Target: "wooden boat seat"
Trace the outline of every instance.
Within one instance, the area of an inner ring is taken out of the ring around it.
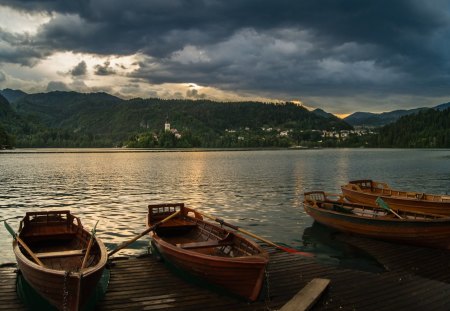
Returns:
[[[28,238],[46,238],[50,237],[53,239],[71,239],[75,237],[76,236],[76,232],[64,231],[66,232],[45,233],[47,232],[35,232],[25,233],[23,236],[23,237]]]
[[[85,254],[86,250],[85,249],[81,249],[79,250],[71,250],[63,251],[51,252],[47,252],[35,253],[36,257],[41,258],[53,258],[58,257],[77,256],[81,256]]]
[[[208,241],[194,242],[178,244],[176,246],[184,249],[190,249],[207,248],[225,246],[232,245],[234,241],[214,240],[206,240]]]
[[[51,237],[57,239],[70,239],[76,236],[77,231],[71,228],[69,228],[65,225],[51,225],[47,226],[41,226],[31,227],[29,231],[24,231],[21,235],[26,238],[44,238]]]
[[[328,203],[329,202],[325,202],[321,204],[321,207],[324,209],[338,212],[343,213],[350,214],[354,213],[351,211],[353,210],[338,204]]]
[[[164,223],[159,226],[160,228],[169,227],[196,227],[197,225],[198,224],[178,218],[174,218]]]

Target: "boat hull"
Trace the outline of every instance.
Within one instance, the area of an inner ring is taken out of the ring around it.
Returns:
[[[40,295],[59,310],[80,310],[95,292],[95,289],[103,273],[107,260],[107,255],[106,248],[100,239],[94,238],[92,254],[92,260],[96,262],[89,265],[81,271],[73,268],[73,262],[81,263],[84,256],[82,255],[75,259],[73,255],[66,258],[48,258],[42,259],[44,267],[34,262],[17,240],[13,240],[13,251],[15,255],[20,272],[29,285]],[[19,233],[19,237],[27,242],[27,246],[34,250],[48,243],[53,245],[60,244],[64,246],[64,242],[58,239],[54,240],[54,236],[39,236],[37,239],[37,234],[28,232],[29,238],[21,234],[27,230],[25,226]],[[74,226],[78,235],[76,238],[87,244],[90,233],[81,227]],[[52,262],[58,261],[59,268],[55,268]],[[65,262],[71,266],[64,266]]]
[[[78,310],[86,303],[94,292],[96,286],[100,279],[103,272],[103,268],[99,268],[84,274],[80,279],[80,273],[75,273],[69,274],[66,278],[65,272],[61,272],[50,269],[43,269],[35,264],[16,256],[19,269],[26,281],[44,298],[51,304],[60,310]]]
[[[366,180],[362,181],[355,181],[341,187],[342,192],[346,199],[352,202],[361,204],[376,205],[375,201],[379,196],[388,204],[391,209],[398,210],[413,211],[436,214],[450,216],[450,196],[429,194],[403,191],[391,189],[384,184]],[[361,182],[372,183],[375,185],[384,185],[384,187],[361,187]]]
[[[387,215],[384,217],[366,217],[334,211],[318,207],[319,202],[314,203],[305,201],[304,206],[305,211],[317,222],[340,231],[376,239],[428,247],[446,249],[450,249],[450,217],[444,217],[436,219],[421,220],[407,219],[401,219],[397,218],[393,215]],[[354,204],[348,205],[339,202],[340,206],[354,207],[359,205]]]
[[[269,257],[267,253],[258,244],[224,228],[208,222],[204,222],[200,216],[193,217],[187,216],[188,210],[181,204],[170,206],[181,208],[183,213],[178,219],[174,219],[174,223],[166,223],[160,228],[150,233],[153,244],[162,257],[176,267],[197,278],[223,289],[232,294],[254,301],[258,299],[265,277],[265,270]],[[195,244],[214,243],[215,239],[210,236],[221,237],[227,237],[219,241],[228,241],[228,244],[220,244],[212,247],[185,249],[182,245]],[[149,216],[148,226],[152,225],[151,217]],[[154,206],[149,205],[149,214]],[[192,237],[202,237],[198,240],[192,239]]]
[[[252,301],[257,300],[261,290],[264,280],[264,275],[267,259],[258,256],[239,258],[223,258],[206,255],[190,251],[183,251],[178,248],[173,246],[154,236],[153,238],[154,244],[163,258],[178,268],[200,279],[224,289],[229,292],[239,296],[247,298]]]

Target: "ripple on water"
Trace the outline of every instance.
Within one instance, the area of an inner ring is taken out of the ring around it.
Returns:
[[[26,211],[68,209],[81,218],[85,227],[92,228],[99,219],[97,232],[109,249],[145,230],[148,204],[167,202],[184,202],[189,206],[216,216],[278,243],[283,243],[294,248],[310,250],[331,261],[344,262],[348,259],[365,261],[366,257],[355,252],[347,254],[341,250],[335,250],[328,244],[311,238],[321,233],[307,233],[313,222],[302,208],[302,192],[321,189],[330,192],[338,192],[341,185],[350,179],[371,178],[384,181],[412,189],[431,190],[436,193],[449,192],[450,170],[449,151],[377,150],[324,149],[320,150],[273,151],[199,152],[154,153],[150,152],[102,153],[73,153],[17,154],[0,154],[0,219],[8,219],[8,223],[16,229]],[[0,253],[0,263],[14,261],[11,246],[11,238],[5,230],[0,230],[0,248],[5,251]],[[120,253],[124,255],[139,255],[146,252],[149,241],[146,237]]]

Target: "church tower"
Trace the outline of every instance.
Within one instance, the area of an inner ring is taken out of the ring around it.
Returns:
[[[170,124],[168,119],[168,115],[166,118],[165,127],[165,131],[167,131],[165,132],[170,131]]]

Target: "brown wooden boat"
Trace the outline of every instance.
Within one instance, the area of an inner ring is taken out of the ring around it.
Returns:
[[[389,211],[383,208],[349,202],[344,200],[343,196],[327,194],[322,191],[304,193],[304,209],[317,222],[344,232],[361,235],[367,237],[390,241],[437,248],[450,249],[450,217],[448,216],[417,212],[403,211]]]
[[[375,205],[375,200],[380,197],[392,208],[410,211],[414,211],[437,214],[446,215],[450,216],[450,195],[440,195],[406,191],[392,189],[385,183],[368,180],[357,180],[351,181],[347,184],[341,187],[341,189],[346,199],[352,202],[373,205]]]
[[[211,283],[241,297],[254,301],[258,298],[264,279],[266,266],[268,262],[268,254],[256,243],[218,225],[204,221],[201,215],[193,210],[185,207],[183,203],[167,204],[149,205],[148,222],[149,227],[176,212],[181,211],[179,215],[160,225],[155,231],[151,232],[152,242],[164,259],[170,262],[178,268],[183,270],[196,277]]]
[[[20,271],[27,282],[46,300],[60,310],[80,310],[92,295],[98,282],[101,277],[107,261],[107,251],[101,240],[95,237],[91,240],[91,233],[84,229],[79,218],[74,216],[68,211],[45,211],[43,212],[28,212],[20,223],[19,231],[17,237],[13,242],[13,249]],[[86,256],[85,267],[80,269]]]

